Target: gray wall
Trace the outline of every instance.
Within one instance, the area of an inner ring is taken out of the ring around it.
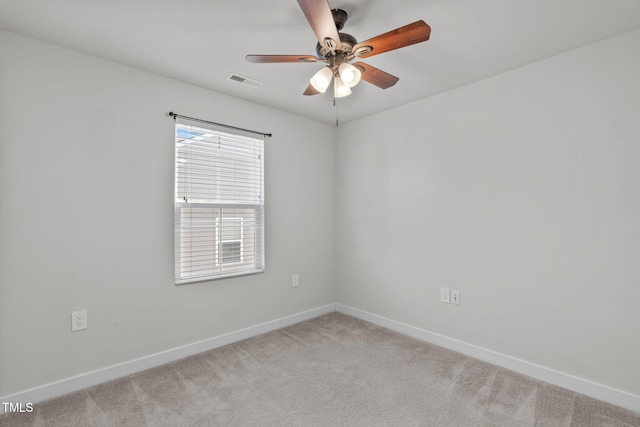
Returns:
[[[640,296],[640,173],[636,167],[640,153],[639,31],[555,57],[481,82],[335,128],[275,110],[5,32],[0,32],[0,321],[0,397],[327,304],[334,301],[640,395],[640,345],[637,336],[640,314],[635,304]],[[266,144],[267,274],[181,286],[173,285],[173,121],[165,115],[170,111],[271,132],[275,135]],[[89,330],[70,333],[70,311],[82,308],[89,310]],[[441,285],[462,291],[462,306],[450,306],[437,302]],[[291,273],[300,273],[301,287],[291,289]]]
[[[640,30],[509,72],[486,80],[341,126],[337,146],[336,215],[338,302],[635,394],[640,394],[639,302],[640,296],[640,156]],[[440,286],[461,290],[461,306],[439,303]]]
[[[334,302],[334,127],[5,32],[0,32],[0,317],[0,397],[9,394],[244,328]],[[166,115],[169,111],[274,133],[266,142],[266,274],[181,286],[173,284],[173,120]],[[70,333],[70,311],[88,308],[88,330]],[[291,274],[300,274],[300,287],[291,289]]]

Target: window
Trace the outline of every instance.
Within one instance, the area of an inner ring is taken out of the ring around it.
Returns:
[[[235,130],[231,131],[224,127],[176,117],[175,135],[175,282],[178,284],[264,272],[264,160],[262,135]]]

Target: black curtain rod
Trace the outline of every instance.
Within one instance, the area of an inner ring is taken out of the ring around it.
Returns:
[[[169,115],[175,119],[179,117],[187,119],[204,123],[213,124],[219,126],[226,127],[226,128],[249,132],[262,135],[265,137],[272,137],[272,133],[265,133],[251,130],[232,126],[228,125],[200,119],[194,118],[187,116],[180,115],[169,111]]]

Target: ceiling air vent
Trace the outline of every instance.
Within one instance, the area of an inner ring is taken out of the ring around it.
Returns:
[[[226,79],[240,84],[254,88],[256,88],[262,85],[262,82],[259,81],[251,78],[234,73],[230,73],[230,74],[226,76]]]

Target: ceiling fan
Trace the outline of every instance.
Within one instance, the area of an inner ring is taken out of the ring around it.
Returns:
[[[303,94],[308,96],[325,93],[333,80],[335,98],[340,98],[351,94],[351,89],[362,79],[382,89],[386,89],[396,84],[399,78],[363,62],[349,63],[356,58],[365,58],[429,40],[431,29],[424,21],[420,20],[359,43],[353,36],[340,32],[349,17],[343,9],[331,9],[327,0],[297,0],[318,40],[316,47],[316,55],[247,55],[246,59],[253,63],[302,63],[323,62],[329,64],[320,70],[310,79],[310,83]]]

